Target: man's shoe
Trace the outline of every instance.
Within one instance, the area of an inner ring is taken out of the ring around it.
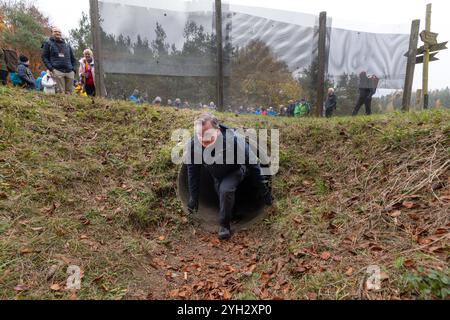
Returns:
[[[222,227],[220,227],[219,232],[219,239],[222,240],[229,240],[231,237],[231,233],[230,229]]]

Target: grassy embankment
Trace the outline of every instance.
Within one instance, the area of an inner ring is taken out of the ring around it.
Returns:
[[[214,235],[201,231],[186,218],[176,197],[177,168],[170,160],[172,128],[189,128],[196,112],[135,106],[128,103],[73,97],[56,97],[0,88],[0,299],[164,299],[168,298],[247,299],[289,298],[298,299],[370,299],[449,298],[450,167],[450,111],[430,111],[418,113],[353,118],[317,119],[271,119],[249,116],[219,115],[227,124],[234,127],[277,128],[281,130],[281,169],[273,184],[277,202],[265,221],[227,243],[219,243]],[[68,265],[78,265],[83,272],[82,289],[76,292],[65,291]],[[365,290],[366,270],[371,264],[381,267],[382,287],[380,291]]]

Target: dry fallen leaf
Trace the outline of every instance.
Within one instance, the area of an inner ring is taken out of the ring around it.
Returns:
[[[348,276],[351,276],[354,272],[354,270],[351,266],[346,272],[345,274]]]
[[[25,285],[16,285],[18,286],[14,287],[14,290],[19,292],[28,291],[29,289],[30,288]]]
[[[391,218],[396,218],[401,216],[402,212],[399,210],[389,213],[389,216],[393,217]]]
[[[440,228],[436,230],[435,235],[444,235],[450,232],[449,231],[449,230],[444,228]]]
[[[381,281],[384,281],[389,279],[389,275],[387,273],[383,272],[381,272],[380,277]]]
[[[53,291],[61,291],[61,286],[58,284],[54,284],[49,288]]]
[[[47,273],[47,280],[50,280],[55,274],[58,270],[60,266],[55,264],[50,267],[48,272]]]
[[[172,290],[169,294],[169,297],[172,298],[177,298],[179,295],[179,291],[178,289],[174,289],[176,290]]]
[[[445,248],[441,246],[433,246],[435,247],[431,247],[426,251],[433,253],[445,253]]]
[[[326,261],[330,259],[331,257],[331,253],[327,252],[325,252],[321,254],[321,259]]]
[[[415,267],[415,262],[412,260],[406,260],[404,263],[405,268],[406,268],[410,269]]]
[[[63,262],[68,265],[70,265],[72,262],[70,259],[64,256],[60,255],[58,255],[58,258],[62,260],[62,262]]]
[[[226,290],[225,290],[223,294],[223,299],[226,300],[231,300],[232,296],[230,292]]]
[[[295,217],[293,220],[294,222],[298,224],[302,224],[303,222],[301,218],[299,217]]]
[[[36,251],[30,248],[25,248],[20,250],[20,254],[24,255],[26,254],[30,254],[35,252]]]
[[[405,202],[404,201],[402,205],[406,208],[409,209],[415,208],[414,207],[416,206],[414,202],[406,201]]]
[[[426,238],[419,238],[418,241],[419,244],[422,245],[427,245],[433,242],[431,241],[433,240]]]
[[[69,300],[74,301],[78,300],[77,294],[76,291],[73,291],[70,296],[69,299]]]
[[[308,293],[307,296],[309,300],[317,300],[318,296],[317,293]]]

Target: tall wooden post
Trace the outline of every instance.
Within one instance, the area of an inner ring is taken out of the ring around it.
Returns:
[[[101,40],[100,23],[100,16],[99,11],[98,0],[90,0],[90,12],[91,28],[93,43],[93,48],[95,60],[95,77],[96,91],[96,95],[100,97],[106,97],[106,89],[104,81],[104,72],[102,60]]]
[[[421,109],[423,105],[422,103],[422,99],[423,95],[422,94],[422,90],[420,89],[419,88],[416,92],[416,99],[415,110],[419,110]]]
[[[424,109],[428,109],[429,105],[429,92],[428,85],[429,73],[430,51],[429,45],[425,41],[424,47],[425,49],[423,67],[423,96],[424,94],[423,103]],[[427,6],[426,15],[426,32],[431,32],[431,22],[432,8],[432,4],[428,4]]]
[[[403,96],[402,106],[402,110],[407,112],[410,111],[410,107],[412,96],[412,91],[414,76],[416,61],[417,50],[419,35],[420,24],[420,20],[414,20],[412,23],[411,30],[409,47],[408,56],[404,89]]]
[[[325,75],[326,53],[326,37],[327,13],[321,11],[319,21],[319,32],[318,55],[318,71],[317,94],[317,102],[315,110],[315,117],[323,117],[324,94],[325,88],[324,89],[325,83]]]
[[[222,22],[222,4],[221,0],[215,0],[216,27],[216,34],[217,56],[217,68],[216,81],[217,85],[216,94],[216,102],[218,111],[223,112],[224,110],[224,81],[223,58],[223,45]]]

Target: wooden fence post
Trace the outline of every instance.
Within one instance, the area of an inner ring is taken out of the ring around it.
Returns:
[[[215,0],[216,27],[216,34],[217,56],[217,65],[216,84],[217,82],[216,97],[217,108],[219,112],[224,112],[224,81],[223,58],[223,49],[222,18],[222,4],[221,0]]]
[[[107,97],[106,89],[104,81],[104,72],[102,58],[101,42],[100,21],[99,7],[98,0],[90,0],[90,8],[91,28],[93,43],[93,48],[95,60],[95,73],[96,95],[99,97]]]
[[[317,102],[315,110],[315,117],[323,117],[324,94],[325,76],[326,53],[327,19],[327,13],[321,11],[319,21],[319,32],[318,55],[318,72],[317,95]]]
[[[428,43],[424,43],[425,53],[424,52],[423,71],[423,105],[424,109],[428,109],[429,105],[429,88],[428,90],[429,73],[430,51]],[[431,32],[431,22],[432,8],[432,4],[428,4],[427,6],[426,15],[426,26],[425,31],[427,32]]]
[[[412,96],[412,90],[415,70],[417,50],[419,35],[420,24],[420,20],[414,20],[412,23],[411,30],[409,48],[408,54],[407,60],[408,58],[407,64],[405,82],[403,96],[402,106],[402,110],[407,112],[410,111],[410,107]]]

